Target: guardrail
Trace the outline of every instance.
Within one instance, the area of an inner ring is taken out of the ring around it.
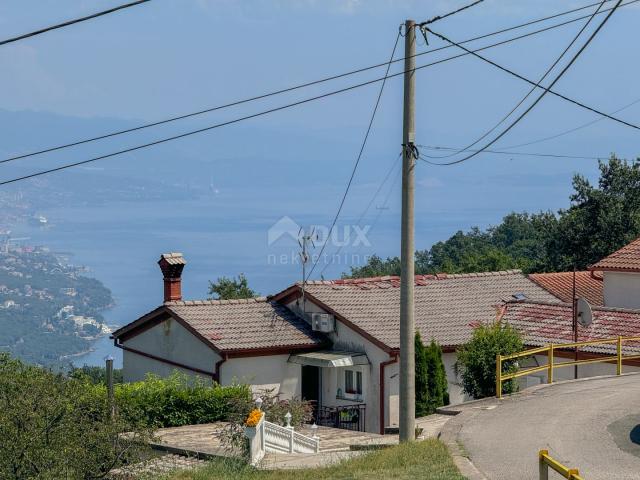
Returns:
[[[549,456],[548,450],[539,450],[539,480],[548,480],[549,468],[562,475],[565,479],[572,480],[585,480],[579,474],[578,469],[572,469],[565,466]]]
[[[532,349],[509,355],[496,355],[496,397],[501,399],[504,382],[513,379],[545,371],[547,372],[547,383],[553,383],[554,375],[554,369],[572,366],[600,363],[609,363],[616,362],[617,367],[616,372],[618,376],[622,374],[623,361],[628,360],[640,359],[640,355],[623,355],[622,350],[623,342],[640,342],[640,337],[620,337],[561,344],[551,344],[547,346]],[[583,347],[608,345],[609,344],[616,344],[616,355],[604,355],[594,358],[554,363],[554,353],[559,350],[565,351],[569,349]],[[503,373],[504,362],[529,357],[540,354],[546,354],[548,361],[546,365],[523,369],[514,372]]]

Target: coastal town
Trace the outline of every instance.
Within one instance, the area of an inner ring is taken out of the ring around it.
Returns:
[[[6,245],[0,256],[0,304],[3,327],[0,334],[1,349],[27,361],[47,366],[60,366],[67,359],[90,350],[96,338],[110,334],[111,330],[104,322],[101,312],[114,305],[110,291],[98,281],[85,276],[84,268],[71,265],[63,255],[56,255],[44,247],[14,246]]]

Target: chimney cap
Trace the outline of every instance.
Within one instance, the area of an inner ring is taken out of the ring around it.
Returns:
[[[159,262],[162,262],[163,260],[169,265],[187,265],[182,253],[176,252],[170,252],[161,255]]]

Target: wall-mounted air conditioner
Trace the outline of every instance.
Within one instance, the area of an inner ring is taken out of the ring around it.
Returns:
[[[330,333],[334,331],[334,326],[335,320],[333,315],[325,313],[311,313],[311,319],[312,329],[317,332]]]

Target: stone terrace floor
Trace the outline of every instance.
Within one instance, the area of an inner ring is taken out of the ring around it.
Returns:
[[[170,452],[202,457],[215,456],[226,456],[233,455],[220,442],[219,433],[225,424],[221,423],[194,425],[161,429],[156,432],[157,441],[154,446],[161,449],[165,449]],[[392,445],[398,443],[398,435],[381,435],[373,433],[352,431],[327,427],[318,427],[317,434],[320,439],[321,453],[347,451],[374,445]],[[451,416],[435,414],[430,416],[416,419],[417,426],[423,428],[422,436],[426,438],[436,436],[444,424]],[[313,435],[309,425],[296,430],[308,436]]]

